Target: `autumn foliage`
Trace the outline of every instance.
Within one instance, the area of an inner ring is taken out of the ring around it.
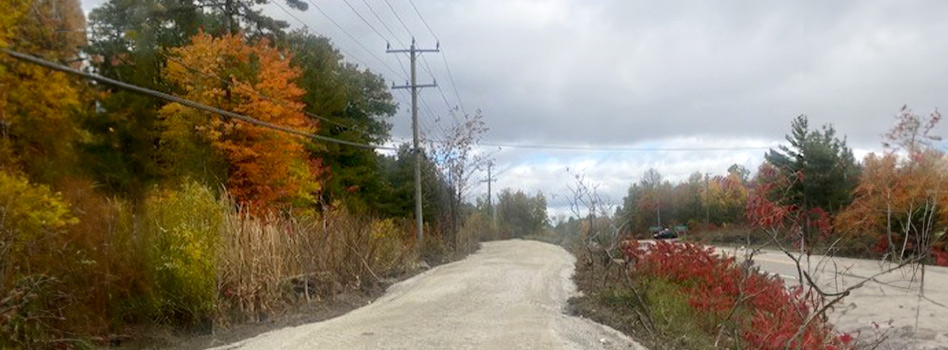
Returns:
[[[777,233],[779,239],[788,239],[798,245],[807,242],[803,239],[810,233],[811,238],[827,238],[832,232],[831,215],[821,207],[806,208],[779,195],[780,189],[790,187],[793,182],[802,181],[801,175],[786,177],[769,164],[765,163],[759,168],[758,181],[754,183],[747,202],[746,213],[748,223],[757,228]]]
[[[216,38],[202,32],[192,38],[190,45],[173,49],[164,75],[166,79],[184,93],[184,97],[219,108],[250,116],[263,121],[301,131],[312,132],[316,127],[315,123],[306,119],[302,111],[303,105],[299,100],[305,92],[293,83],[300,73],[299,69],[291,66],[289,54],[276,49],[264,38],[251,45],[240,34],[226,35]],[[173,102],[161,109],[164,128],[163,136],[165,145],[175,151],[196,144],[206,143],[222,156],[228,164],[226,185],[238,202],[255,207],[271,207],[291,201],[312,199],[319,187],[315,179],[319,172],[320,161],[309,156],[301,139],[258,126],[197,111]]]
[[[644,245],[635,240],[627,240],[622,243],[621,250],[635,278],[640,281],[663,280],[679,286],[689,298],[689,304],[702,319],[708,333],[715,334],[722,325],[733,323],[738,330],[736,335],[745,343],[742,348],[763,349],[851,349],[852,336],[836,334],[830,325],[817,317],[810,317],[818,310],[819,300],[815,293],[806,291],[800,286],[787,287],[781,279],[741,267],[733,257],[723,257],[714,252],[714,248],[688,243],[673,243],[658,241],[651,245]]]

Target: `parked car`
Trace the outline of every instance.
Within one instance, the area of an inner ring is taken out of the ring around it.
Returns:
[[[676,238],[678,237],[677,233],[667,228],[664,228],[664,229],[658,232],[653,234],[653,238],[656,239],[667,239]]]

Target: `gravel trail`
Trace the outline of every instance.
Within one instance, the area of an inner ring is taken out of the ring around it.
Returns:
[[[270,332],[216,349],[525,349],[645,349],[616,330],[588,320],[564,314],[567,299],[575,293],[575,287],[570,278],[573,272],[575,259],[561,247],[534,241],[511,240],[484,243],[481,250],[463,260],[440,266],[390,287],[386,294],[371,304],[334,319]]]

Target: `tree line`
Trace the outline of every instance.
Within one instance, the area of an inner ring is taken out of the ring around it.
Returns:
[[[940,138],[931,133],[942,116],[936,111],[927,116],[917,115],[904,106],[897,116],[893,127],[883,138],[883,154],[870,153],[861,162],[856,160],[851,149],[830,124],[814,129],[802,115],[792,121],[786,145],[769,150],[755,173],[737,164],[730,166],[724,175],[694,173],[685,180],[675,184],[664,179],[658,170],[648,169],[637,183],[632,184],[615,214],[625,234],[643,236],[652,228],[685,225],[691,231],[699,232],[778,228],[785,238],[800,246],[833,246],[855,255],[885,255],[899,259],[907,255],[925,254],[935,263],[948,264],[945,232],[948,227],[948,194],[944,189],[948,175],[948,157],[936,146]]]

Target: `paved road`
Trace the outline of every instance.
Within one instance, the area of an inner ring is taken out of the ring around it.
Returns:
[[[563,313],[567,300],[576,290],[570,278],[574,269],[574,258],[560,247],[533,241],[514,240],[484,243],[481,250],[464,260],[441,266],[390,287],[386,295],[371,304],[340,317],[322,322],[278,330],[223,347],[218,349],[644,349],[618,331],[582,318],[568,316]]]
[[[880,349],[948,349],[948,267],[926,266],[925,273],[924,298],[919,298],[918,277],[910,268],[894,271],[878,277],[855,291],[831,312],[830,319],[839,330],[846,332],[860,332],[863,337],[884,333],[888,338]],[[811,256],[809,269],[827,293],[845,289],[871,276],[888,269],[891,265],[883,264],[878,261],[840,258],[825,259],[821,256]],[[763,271],[778,274],[789,283],[798,283],[796,268],[791,259],[781,252],[766,251],[754,258]],[[731,254],[741,254],[731,249]],[[916,331],[916,314],[918,319],[918,326]],[[878,330],[874,324],[879,324]]]

